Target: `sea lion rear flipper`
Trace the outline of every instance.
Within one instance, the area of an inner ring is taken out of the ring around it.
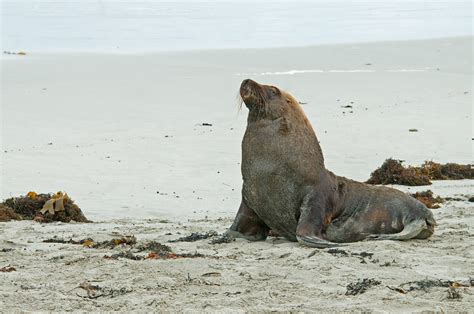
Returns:
[[[430,231],[426,221],[421,219],[418,219],[411,222],[404,226],[404,228],[401,232],[392,234],[369,235],[366,239],[373,240],[401,240],[399,241],[407,240],[415,238],[418,238],[419,235],[423,233],[423,235],[426,231]],[[433,233],[431,232],[430,236]]]
[[[244,238],[250,241],[258,241],[266,239],[270,229],[257,215],[252,209],[251,209],[242,201],[235,219],[232,225],[226,233],[236,238]]]

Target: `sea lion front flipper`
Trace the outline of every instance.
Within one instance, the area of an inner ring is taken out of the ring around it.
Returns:
[[[326,248],[337,247],[343,246],[344,245],[332,242],[313,236],[298,236],[297,234],[297,238],[298,242],[302,244],[310,247],[322,249]]]
[[[270,229],[257,215],[252,209],[251,209],[242,201],[235,219],[232,225],[226,233],[236,238],[244,238],[251,241],[256,241],[265,240],[267,237]]]
[[[327,197],[318,192],[314,192],[307,195],[303,200],[300,210],[300,215],[296,231],[296,237],[299,243],[312,247],[319,248],[324,248],[342,246],[339,244],[323,239],[323,231],[325,227],[326,216],[332,212],[325,209]]]

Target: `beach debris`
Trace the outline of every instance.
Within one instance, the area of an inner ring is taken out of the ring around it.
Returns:
[[[202,123],[201,126],[213,126],[213,124],[209,123]]]
[[[162,259],[173,258],[176,256],[175,255],[172,251],[171,247],[161,244],[157,242],[151,242],[142,246],[140,249],[146,248],[146,250],[151,250],[151,252],[144,258],[149,259]]]
[[[391,290],[396,291],[400,293],[405,294],[408,292],[406,291],[402,288],[398,287],[388,286],[386,287],[389,288]]]
[[[123,248],[127,247],[130,248],[126,251],[103,256],[103,258],[115,260],[120,258],[124,258],[138,261],[146,259],[168,259],[187,258],[210,257],[214,256],[207,256],[200,253],[174,253],[170,247],[155,241],[151,241],[143,244],[137,244],[136,237],[132,235],[130,236],[125,236],[105,241],[97,242],[90,238],[86,238],[78,241],[71,239],[67,240],[58,238],[54,238],[43,240],[43,243],[53,243],[68,244],[81,245],[88,248],[101,249],[113,249],[117,247],[121,247]],[[149,253],[145,255],[134,254],[149,250]]]
[[[394,258],[392,261],[388,261],[384,263],[379,265],[381,267],[385,267],[394,266],[398,265],[398,263]]]
[[[218,234],[216,231],[212,230],[204,233],[200,233],[196,232],[191,234],[191,235],[183,237],[173,240],[167,241],[171,243],[176,242],[193,242],[201,240],[206,239],[217,236]]]
[[[4,202],[0,203],[0,221],[21,220],[34,220],[40,222],[56,222],[54,221],[69,222],[73,221],[80,222],[90,222],[83,214],[81,210],[68,195],[67,193],[60,191],[53,194],[41,194],[31,191],[24,196],[14,197],[5,200]]]
[[[428,291],[429,288],[436,287],[457,288],[462,287],[469,287],[473,285],[471,279],[465,282],[459,281],[446,280],[436,279],[425,279],[421,280],[415,281],[405,283],[401,285],[401,287],[408,286],[408,288],[402,288],[408,292],[419,290]]]
[[[395,184],[413,186],[428,185],[432,184],[430,180],[447,180],[470,179],[474,179],[474,170],[472,165],[465,165],[453,163],[441,164],[431,161],[425,161],[420,167],[412,166],[405,167],[402,160],[397,160],[390,158],[385,160],[381,167],[372,172],[370,178],[365,182],[371,184]]]
[[[372,279],[365,278],[361,280],[360,280],[355,283],[351,283],[347,285],[345,295],[356,295],[364,293],[371,287],[374,286],[379,285],[382,283],[381,282],[372,278]]]
[[[19,52],[3,51],[3,54],[12,55],[22,55],[22,56],[26,55],[26,52],[21,51]]]
[[[18,214],[11,208],[6,206],[2,204],[0,204],[0,222],[4,222],[12,220],[21,220],[22,218],[22,216]]]
[[[448,287],[446,299],[454,300],[458,300],[462,298],[461,294],[457,288],[464,287],[472,287],[473,285],[472,278],[464,282],[458,281],[445,280],[435,279],[425,279],[423,280],[408,282],[403,284],[399,287],[387,286],[389,289],[405,294],[412,291],[422,290],[426,292],[433,287]],[[403,286],[408,286],[408,288],[403,288]]]
[[[90,238],[76,241],[71,239],[67,240],[54,237],[55,238],[47,239],[46,239],[41,242],[46,243],[50,243],[69,244],[82,244],[86,242],[87,241],[94,241]]]
[[[462,299],[461,292],[460,294],[459,290],[454,287],[449,287],[447,291],[447,299],[454,300],[458,300]]]
[[[87,293],[87,297],[90,298],[96,298],[101,296],[102,295],[97,293],[101,290],[101,287],[97,285],[93,285],[86,281],[80,284],[79,287],[80,288],[84,289]]]
[[[446,201],[467,201],[465,200],[469,201],[469,199],[460,197],[452,197],[446,196],[448,197],[444,197],[443,200]]]
[[[105,287],[101,287],[98,285],[92,285],[90,282],[86,281],[81,283],[78,287],[86,291],[86,296],[81,295],[77,293],[78,296],[83,298],[94,299],[101,297],[108,297],[112,298],[129,293],[133,291],[133,289],[123,288],[116,289],[112,288]]]
[[[427,190],[425,191],[417,192],[413,194],[409,194],[424,204],[427,208],[434,209],[440,208],[439,204],[444,202],[445,200],[439,196],[434,198],[432,190]]]
[[[182,253],[176,254],[178,253],[174,253],[171,251],[163,250],[161,251],[154,251],[149,253],[145,258],[146,259],[169,259],[190,258],[194,258],[211,257],[200,253],[194,252],[196,253]]]
[[[412,128],[407,131],[411,132],[418,132],[418,129],[414,128]]]
[[[341,249],[333,248],[329,249],[326,252],[333,255],[340,256],[348,256],[349,254],[345,251]]]
[[[6,266],[1,268],[0,267],[0,272],[11,272],[16,271],[16,268],[10,266]]]
[[[336,248],[331,248],[326,251],[326,252],[333,255],[342,256],[359,256],[363,258],[367,258],[371,259],[374,254],[374,253],[365,252],[365,251],[359,253],[357,252],[349,252],[349,253],[344,250]]]
[[[243,292],[239,291],[233,292],[226,291],[225,293],[224,291],[224,295],[228,297],[229,297],[241,294]],[[270,295],[271,297],[271,294]]]
[[[370,178],[365,182],[371,184],[396,184],[413,186],[424,185],[430,185],[431,183],[429,177],[418,169],[414,167],[405,168],[402,164],[402,160],[396,160],[389,158],[383,163],[381,167],[372,172]]]
[[[290,256],[292,254],[290,253],[286,253],[281,255],[280,254],[279,258],[285,258]]]
[[[307,258],[311,258],[312,257],[318,253],[319,253],[320,249],[315,249],[317,250],[313,250],[310,254],[308,254]]]
[[[130,246],[136,244],[136,239],[133,235],[131,236],[124,236],[120,238],[116,238],[106,241],[99,242],[95,242],[92,238],[88,238],[76,241],[71,239],[67,240],[56,238],[54,238],[43,240],[44,243],[52,243],[71,244],[82,245],[85,247],[99,249],[110,249],[114,248],[118,246],[124,246],[128,245]]]
[[[219,237],[215,239],[211,240],[210,244],[217,244],[230,243],[236,240],[235,239],[231,234],[225,233]]]
[[[122,252],[110,255],[106,255],[102,258],[116,260],[120,258],[124,258],[137,261],[145,259],[145,256],[133,254],[131,251],[126,251],[128,252]]]
[[[474,179],[474,167],[470,164],[465,165],[461,164],[451,163],[441,164],[431,161],[425,161],[423,165],[420,167],[422,171],[428,175],[431,180],[451,180],[470,179]]]
[[[2,248],[1,250],[0,248],[0,252],[4,253],[14,251],[14,249],[12,248]]]
[[[104,258],[108,259],[112,259],[125,258],[133,260],[156,259],[170,259],[187,258],[210,257],[197,252],[193,253],[174,253],[170,247],[155,241],[151,241],[144,244],[140,244],[136,246],[132,246],[128,251],[110,255],[105,255]],[[136,253],[142,252],[145,251],[149,251],[149,254],[144,255],[133,254]]]
[[[64,193],[60,191],[55,194],[48,200],[44,203],[43,207],[40,211],[40,212],[43,216],[47,212],[52,215],[54,215],[56,211],[57,212],[65,211],[64,203],[69,199],[67,193]],[[37,198],[38,195],[34,192],[30,192],[26,195],[30,198]]]
[[[205,273],[200,276],[204,277],[221,277],[221,273],[219,272],[207,272],[209,273]]]
[[[155,241],[149,241],[149,242],[142,244],[137,245],[134,249],[135,252],[152,251],[166,251],[171,252],[171,248],[168,246]]]

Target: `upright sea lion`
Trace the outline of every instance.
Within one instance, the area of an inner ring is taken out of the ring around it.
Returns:
[[[414,238],[423,239],[432,235],[436,224],[431,212],[419,201],[398,190],[386,187],[374,186],[337,176],[325,168],[323,156],[318,140],[312,127],[298,102],[289,94],[273,86],[259,84],[248,79],[241,82],[240,93],[242,99],[249,111],[246,131],[242,143],[242,162],[241,167],[243,179],[242,201],[234,222],[228,231],[231,235],[255,241],[266,239],[270,228],[290,240],[314,247],[331,247],[339,243],[360,241],[367,238],[378,239],[405,240]]]

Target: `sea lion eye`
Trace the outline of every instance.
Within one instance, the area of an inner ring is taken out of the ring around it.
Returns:
[[[280,94],[280,90],[279,92],[278,88],[271,86],[270,87],[270,92],[272,96],[276,96]]]

